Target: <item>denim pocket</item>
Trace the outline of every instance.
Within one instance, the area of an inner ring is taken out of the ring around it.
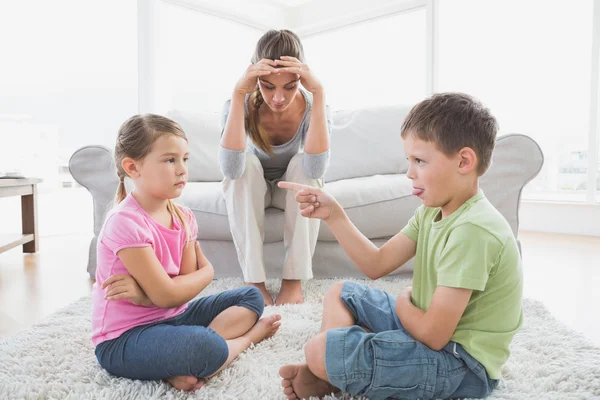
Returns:
[[[375,338],[371,341],[373,347],[374,367],[372,381],[367,394],[371,399],[386,399],[384,398],[414,400],[432,397],[435,391],[437,376],[437,368],[438,362],[436,358],[428,356],[425,346],[411,339],[410,341],[398,341]]]

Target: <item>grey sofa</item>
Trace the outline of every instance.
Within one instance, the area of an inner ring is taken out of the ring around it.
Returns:
[[[403,228],[420,203],[419,199],[411,195],[412,184],[405,174],[407,165],[400,136],[400,127],[409,108],[398,106],[333,112],[330,165],[325,175],[325,189],[337,198],[359,230],[379,246]],[[217,152],[221,131],[219,114],[193,114],[173,111],[167,115],[180,124],[188,136],[191,155],[189,163],[189,182],[178,202],[194,210],[199,226],[198,239],[203,250],[214,266],[217,277],[241,275],[228,223],[225,204],[221,194],[222,176],[217,163]],[[519,134],[510,134],[498,138],[490,170],[481,178],[481,187],[487,197],[506,218],[516,236],[518,233],[518,210],[523,187],[540,172],[543,162],[543,154],[537,143],[527,136]],[[91,192],[94,203],[94,235],[89,248],[88,273],[94,278],[96,265],[96,244],[106,211],[111,207],[118,182],[111,149],[100,146],[88,146],[75,151],[69,162],[70,172],[76,180]],[[346,255],[326,225],[321,224],[313,265],[315,277],[363,277]],[[264,251],[268,277],[279,277],[284,257],[283,234],[283,210],[269,207],[266,211]],[[413,265],[409,263],[394,273],[410,272]]]

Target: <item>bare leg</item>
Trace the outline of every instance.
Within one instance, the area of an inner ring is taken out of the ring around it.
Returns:
[[[282,366],[279,372],[282,379],[282,386],[285,394],[289,400],[305,398],[312,396],[322,396],[340,391],[328,382],[325,367],[325,354],[326,332],[335,328],[351,326],[355,324],[354,318],[340,298],[343,285],[343,280],[333,285],[327,292],[324,298],[321,333],[311,339],[307,344],[305,351],[307,363],[299,364],[290,364]]]
[[[354,317],[342,301],[341,298],[341,293],[344,281],[341,281],[334,284],[327,292],[324,297],[322,318],[321,331],[322,333],[335,328],[354,326],[356,322]]]
[[[237,338],[248,332],[257,321],[258,318],[255,312],[245,307],[237,306],[233,306],[226,309],[216,316],[209,325],[209,327],[226,340]]]
[[[282,378],[282,384],[284,393],[289,400],[308,398],[312,396],[321,397],[333,393],[339,392],[339,389],[332,385],[328,380],[325,365],[325,356],[326,332],[322,332],[308,341],[305,350],[307,363],[294,365],[294,364],[281,366],[279,373]]]
[[[229,355],[226,361],[212,376],[216,375],[231,363],[241,353],[250,347],[251,344],[256,344],[267,338],[272,336],[276,333],[280,326],[281,322],[280,323],[281,316],[276,314],[271,316],[261,318],[250,330],[240,337],[226,341],[229,349]]]
[[[251,343],[257,343],[271,336],[279,329],[281,316],[277,315],[263,318],[257,322],[257,318],[256,313],[244,307],[236,306],[232,306],[223,311],[213,320],[209,326],[211,328],[226,340],[229,350],[229,356],[226,362],[217,372],[219,372],[233,361],[238,355],[249,347]],[[176,376],[164,380],[177,389],[186,391],[197,390],[203,386],[205,380],[190,376]]]
[[[261,292],[264,298],[265,304],[265,306],[271,306],[274,304],[271,295],[266,288],[265,283],[266,282],[255,283],[247,282],[247,285],[257,287]]]
[[[291,304],[299,304],[304,302],[304,299],[302,291],[302,284],[301,280],[293,280],[283,279],[282,282],[280,292],[276,299],[275,303],[276,305]]]

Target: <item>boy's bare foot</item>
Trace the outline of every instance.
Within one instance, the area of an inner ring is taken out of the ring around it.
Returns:
[[[303,399],[307,399],[313,396],[322,397],[328,394],[335,393],[339,391],[336,387],[314,375],[309,369],[307,364],[289,364],[281,367],[279,373],[282,378],[282,385],[284,393],[288,400]]]
[[[276,333],[279,328],[281,324],[281,316],[277,314],[259,319],[253,327],[245,334],[243,336],[250,340],[253,344],[257,344],[263,340],[272,336]]]
[[[282,282],[280,292],[275,301],[275,305],[292,304],[299,304],[304,302],[304,299],[302,291],[302,284],[301,280],[288,280],[284,279]]]
[[[179,390],[188,391],[196,390],[200,389],[203,385],[204,381],[195,377],[191,376],[175,376],[177,377],[172,377],[164,380],[175,388]]]
[[[265,306],[272,306],[274,303],[271,295],[267,290],[264,282],[259,282],[261,283],[246,283],[250,286],[253,286],[258,288],[261,292],[263,296],[265,302]]]

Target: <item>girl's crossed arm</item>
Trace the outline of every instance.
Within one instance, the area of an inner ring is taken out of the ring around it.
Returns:
[[[193,240],[188,242],[184,248],[180,267],[180,271],[179,275],[186,275],[195,271],[207,265],[209,262],[204,256],[200,250],[201,258],[197,254],[196,249],[198,242],[195,240]]]
[[[198,242],[194,240],[195,246],[191,246],[196,256],[197,270],[190,271],[186,274],[171,278],[160,263],[151,247],[131,248],[126,248],[119,251],[118,256],[132,276],[137,282],[153,304],[161,308],[171,308],[179,306],[191,300],[205,288],[213,280],[214,270],[211,263],[207,260],[200,248]],[[184,259],[182,259],[182,268],[183,266]]]

